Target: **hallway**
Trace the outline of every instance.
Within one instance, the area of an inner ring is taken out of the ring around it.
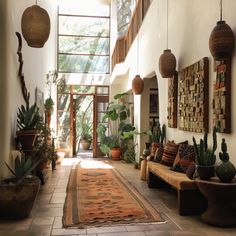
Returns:
[[[85,153],[76,158],[65,158],[54,172],[48,171],[47,180],[45,185],[41,186],[39,194],[37,198],[36,203],[30,217],[22,221],[10,222],[0,222],[0,235],[17,236],[47,236],[52,235],[56,236],[65,235],[82,236],[86,235],[95,236],[133,236],[131,235],[140,236],[171,236],[178,235],[195,236],[199,235],[204,236],[210,236],[235,235],[236,228],[228,229],[212,227],[202,222],[199,216],[193,217],[182,217],[177,214],[177,200],[175,191],[165,189],[161,190],[153,189],[149,189],[144,181],[141,181],[139,177],[139,170],[135,169],[132,164],[126,164],[121,161],[117,162],[112,161],[112,165],[119,170],[122,175],[132,183],[149,201],[161,214],[166,221],[166,223],[156,224],[143,224],[123,225],[107,227],[91,227],[84,229],[78,229],[72,228],[66,229],[62,228],[62,223],[63,207],[66,194],[66,190],[67,182],[72,166],[85,159],[90,159],[91,155]]]

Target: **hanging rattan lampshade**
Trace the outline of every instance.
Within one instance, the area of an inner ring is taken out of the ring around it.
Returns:
[[[160,57],[159,60],[159,70],[163,78],[172,78],[175,72],[176,68],[176,59],[174,55],[175,54],[172,54],[170,49],[166,49]]]
[[[144,88],[144,83],[140,76],[141,75],[136,75],[134,79],[132,81],[132,90],[134,94],[138,95],[142,93]]]
[[[48,14],[46,10],[37,5],[33,5],[33,6],[26,8],[22,16],[21,23],[22,33],[24,38],[27,42],[27,44],[31,47],[39,48],[43,47],[49,36],[50,30],[50,19]]]
[[[231,57],[234,47],[234,43],[235,41],[233,32],[229,25],[224,22],[226,21],[221,21],[223,20],[219,21],[218,21],[216,26],[214,28],[210,35],[209,42],[209,48],[211,53],[215,60],[222,60]]]

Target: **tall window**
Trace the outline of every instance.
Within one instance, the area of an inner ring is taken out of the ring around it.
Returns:
[[[128,28],[129,24],[130,23],[133,11],[136,5],[136,1],[138,0],[117,0],[117,18],[118,30],[118,34],[119,36],[123,36],[126,32]]]
[[[70,1],[72,0],[61,2],[59,6],[58,23],[59,27],[58,42],[58,71],[61,73],[93,73],[108,74],[110,69],[110,54],[109,50],[110,36],[109,28],[110,24],[110,6],[92,3],[89,1],[84,0]]]

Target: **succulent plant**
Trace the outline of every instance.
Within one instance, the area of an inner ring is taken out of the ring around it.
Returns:
[[[42,118],[39,113],[39,109],[35,102],[35,104],[30,107],[28,106],[30,105],[26,105],[26,108],[23,104],[19,109],[18,107],[17,118],[17,126],[19,130],[33,130],[39,128],[39,127],[41,124]]]
[[[217,147],[217,141],[216,132],[216,128],[214,128],[213,133],[213,146],[212,148],[208,148],[208,145],[207,140],[208,142],[208,137],[207,133],[204,134],[204,138],[202,139],[200,139],[200,144],[197,144],[195,139],[193,136],[193,141],[197,159],[197,164],[200,165],[205,166],[214,165],[216,160],[215,152]]]
[[[23,154],[21,158],[20,159],[18,155],[15,159],[15,167],[14,171],[5,161],[5,163],[7,167],[14,176],[13,182],[18,183],[22,182],[25,177],[30,174],[33,169],[38,165],[39,161],[38,161],[33,164],[32,165],[32,160],[30,157],[26,158]]]

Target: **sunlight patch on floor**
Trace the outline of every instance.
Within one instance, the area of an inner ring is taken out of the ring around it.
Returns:
[[[81,160],[76,158],[64,158],[61,163],[61,166],[73,166],[78,164]]]
[[[110,164],[103,162],[105,161],[89,160],[83,160],[80,162],[81,168],[88,169],[113,169],[113,165],[112,167]]]

